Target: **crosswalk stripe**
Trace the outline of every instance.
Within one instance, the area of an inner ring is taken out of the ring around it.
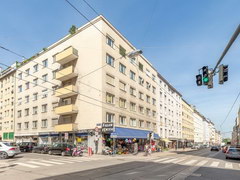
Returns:
[[[220,162],[211,162],[213,163],[209,166],[214,167],[218,167],[219,163]]]
[[[154,160],[154,162],[158,162],[163,161],[168,159],[170,158],[162,158],[164,159],[160,159]]]
[[[70,161],[65,160],[55,159],[51,159],[49,160],[54,161],[62,163],[75,163]]]
[[[184,159],[180,159],[172,163],[176,163],[174,164],[181,162],[185,160],[185,157]]]
[[[201,162],[197,163],[197,166],[201,166],[205,165],[208,161],[206,160],[202,160],[204,161],[199,161]]]
[[[46,166],[52,166],[52,164],[48,164],[39,162],[32,161],[28,161],[28,163],[39,165]]]
[[[164,161],[162,162],[164,163],[169,163],[174,161],[178,159],[179,158],[174,158],[176,159],[172,159]]]
[[[225,168],[233,168],[232,163],[225,163]]]
[[[61,165],[65,163],[56,162],[45,160],[41,160],[41,162],[46,162],[47,163]]]
[[[191,160],[187,162],[186,161],[185,165],[190,165],[196,162],[198,160]]]
[[[66,161],[79,162],[83,162],[83,160],[79,159],[69,159],[71,158],[67,159],[65,159],[65,158],[61,160]]]
[[[15,163],[13,163],[21,166],[23,166],[31,168],[38,168],[39,166],[29,164],[17,162]]]

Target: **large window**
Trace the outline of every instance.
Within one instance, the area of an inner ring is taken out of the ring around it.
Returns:
[[[144,107],[143,106],[139,106],[139,112],[142,114],[144,114]]]
[[[114,41],[111,37],[107,36],[106,38],[106,42],[109,46],[113,48],[114,45]]]
[[[114,104],[115,103],[114,99],[114,95],[109,93],[106,93],[106,102],[110,104]]]
[[[25,110],[25,116],[29,116],[29,108],[28,108],[26,109]]]
[[[33,80],[33,82],[34,86],[33,84],[34,87],[38,85],[38,78],[37,78]]]
[[[46,74],[42,76],[43,82],[43,83],[47,81],[48,81],[48,74]]]
[[[116,79],[112,76],[108,74],[106,74],[106,81],[109,85],[110,84],[114,86],[114,79]]]
[[[45,105],[42,105],[42,113],[48,112],[47,111],[47,104],[43,104]]]
[[[119,116],[119,124],[122,125],[126,125],[126,117],[124,116]]]
[[[42,128],[46,128],[47,126],[47,122],[48,124],[47,119],[43,119],[41,122]]]
[[[139,127],[143,128],[144,126],[144,121],[143,120],[139,120]]]
[[[144,94],[143,93],[139,91],[139,99],[144,100]]]
[[[36,115],[38,112],[38,107],[36,106],[34,107],[33,108],[33,115]]]
[[[106,56],[106,63],[113,67],[114,67],[114,58],[108,54]]]
[[[130,102],[130,110],[132,111],[136,111],[136,103]]]
[[[33,66],[33,72],[37,72],[38,70],[38,64],[37,64]]]
[[[130,87],[130,94],[134,96],[136,96],[136,89],[132,87]]]
[[[36,101],[38,98],[38,93],[34,93],[33,96],[33,101]]]
[[[139,76],[139,84],[143,86],[144,84],[144,79],[143,78]]]
[[[22,85],[21,85],[19,86],[18,87],[18,92],[22,92]]]
[[[29,127],[29,122],[24,122],[24,129],[28,129]]]
[[[119,82],[119,88],[124,91],[126,91],[126,84],[124,82],[120,81]]]
[[[47,59],[43,61],[42,60],[43,66],[44,67],[48,67],[48,59]]]
[[[106,122],[114,122],[114,119],[115,115],[111,113],[106,113]]]
[[[37,121],[33,121],[32,123],[32,127],[33,129],[37,129]]]
[[[130,126],[136,127],[137,126],[137,122],[136,119],[132,118],[130,118]]]
[[[30,83],[28,82],[25,83],[26,89],[26,90],[30,88]]]
[[[124,108],[126,108],[126,100],[122,98],[119,98],[119,107]]]
[[[134,80],[134,82],[136,77],[134,76],[136,76],[134,72],[130,70],[130,79]]]
[[[119,71],[124,74],[126,74],[126,66],[120,63],[119,64]]]

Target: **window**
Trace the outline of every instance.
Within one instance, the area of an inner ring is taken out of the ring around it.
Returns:
[[[47,119],[43,119],[41,122],[42,128],[46,128],[47,126]]]
[[[134,66],[138,63],[136,63],[136,58],[133,57],[128,60],[130,60],[130,64],[131,62]]]
[[[144,126],[144,121],[143,120],[139,120],[139,127],[143,128]]]
[[[47,91],[47,89],[43,89],[45,90],[42,90],[42,98],[46,98],[48,94]]]
[[[37,78],[33,80],[33,82],[34,86],[33,84],[34,87],[38,85],[38,78]]]
[[[26,90],[30,88],[30,83],[28,81],[26,84],[25,82]]]
[[[147,68],[146,70],[146,75],[150,77],[151,74],[149,70]]]
[[[52,127],[55,127],[53,126],[58,125],[58,118],[53,118],[52,121]]]
[[[48,81],[48,74],[46,74],[42,76],[43,82],[43,83],[47,81]]]
[[[149,117],[150,115],[150,109],[147,108],[146,111],[146,113]]]
[[[24,129],[28,129],[29,127],[29,122],[24,122]]]
[[[114,119],[115,115],[111,113],[106,113],[106,122],[114,122]]]
[[[114,100],[114,95],[110,94],[111,93],[106,93],[106,102],[110,104],[114,104],[115,103]]]
[[[108,54],[106,56],[106,63],[113,67],[114,67],[114,58]]]
[[[22,103],[22,98],[18,98],[18,105],[21,105]]]
[[[124,116],[119,116],[119,124],[122,125],[126,125],[126,117]]]
[[[136,103],[130,102],[130,110],[132,111],[136,111]]]
[[[143,72],[143,63],[142,65],[139,61],[139,70]]]
[[[53,111],[57,106],[58,108],[58,103],[57,102],[53,102],[55,103],[52,103],[52,107]]]
[[[33,72],[37,72],[38,70],[38,64],[37,64],[33,66]]]
[[[130,79],[134,80],[135,82],[135,73],[134,72],[130,70]]]
[[[124,74],[126,74],[126,66],[120,63],[119,64],[119,71]]]
[[[156,89],[153,85],[152,87],[152,91],[155,95],[156,93]]]
[[[126,49],[124,48],[120,45],[119,47],[119,51],[120,55],[122,55],[124,58],[126,55]]]
[[[139,84],[143,86],[144,84],[144,79],[143,78],[139,76]]]
[[[134,96],[136,96],[136,89],[132,87],[130,87],[130,94]]]
[[[147,103],[150,103],[150,96],[146,95],[146,99]]]
[[[126,84],[124,82],[120,81],[119,82],[119,88],[124,91],[126,91]]]
[[[141,92],[139,92],[139,99],[144,100],[144,94]]]
[[[25,103],[29,103],[29,96],[25,96]]]
[[[156,79],[156,77],[153,73],[152,75],[152,80],[155,81]]]
[[[22,111],[20,110],[17,111],[17,116],[18,118],[22,117]]]
[[[44,68],[48,66],[48,59],[42,61],[43,65]]]
[[[21,123],[17,123],[17,129],[20,130],[21,128]]]
[[[33,101],[36,101],[38,98],[38,93],[34,93],[33,96]]]
[[[33,129],[37,129],[37,121],[33,121],[32,123],[32,127]]]
[[[57,70],[53,70],[55,71],[52,71],[52,76],[54,80],[56,78],[56,74]]]
[[[22,85],[21,85],[19,86],[18,87],[18,92],[22,92]]]
[[[30,69],[26,69],[25,72],[26,76],[29,76],[30,72]]]
[[[58,88],[57,84],[56,86],[53,86],[52,89],[52,94],[53,96]]]
[[[153,128],[155,131],[156,127],[156,123],[153,123]]]
[[[29,108],[28,108],[26,109],[25,110],[25,116],[29,116]]]
[[[145,124],[147,124],[147,128],[149,128],[150,130],[151,126],[151,122],[146,121],[148,122]]]
[[[108,36],[106,38],[106,42],[109,46],[113,48],[114,42],[114,40]]]
[[[126,108],[126,100],[121,98],[119,98],[119,107],[124,108]]]
[[[114,86],[114,79],[116,79],[112,76],[108,74],[106,76],[106,82],[109,84]]]
[[[48,112],[47,111],[47,104],[43,104],[45,105],[42,105],[42,113]]]
[[[156,99],[152,98],[152,104],[155,105],[156,105]]]
[[[22,78],[22,73],[19,73],[18,75],[18,79],[21,80]]]
[[[142,114],[144,114],[144,107],[140,106],[139,107],[139,112]]]
[[[149,91],[151,87],[151,84],[148,82],[146,82],[146,87]]]
[[[36,115],[38,112],[38,107],[36,106],[34,107],[33,108],[33,115]]]
[[[134,127],[137,126],[136,119],[132,118],[130,118],[130,126]]]
[[[152,116],[155,117],[156,117],[156,111],[152,111]]]

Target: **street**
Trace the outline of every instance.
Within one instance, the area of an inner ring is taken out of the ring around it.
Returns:
[[[186,152],[174,152],[155,153],[150,156],[146,157],[141,154],[135,156],[131,155],[119,156],[107,156],[77,157],[70,157],[52,156],[45,154],[34,154],[30,153],[22,154],[13,159],[1,160],[0,163],[1,170],[0,171],[0,179],[5,179],[12,180],[19,179],[30,180],[34,179],[45,180],[56,179],[60,180],[73,179],[148,179],[185,179],[189,180],[196,179],[240,179],[240,160],[226,160],[224,155],[221,151],[217,152],[212,152],[208,149],[203,149],[201,150]]]

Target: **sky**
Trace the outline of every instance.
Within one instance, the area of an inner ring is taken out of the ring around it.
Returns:
[[[193,0],[123,0],[119,1],[115,0],[85,0],[91,4],[98,13],[103,15],[137,48],[143,50],[143,54],[164,77],[182,94],[184,99],[190,104],[195,105],[199,112],[214,122],[217,129],[223,132],[228,132],[232,131],[238,111],[240,100],[238,100],[229,116],[220,129],[220,127],[238,94],[240,90],[240,65],[239,61],[240,57],[240,36],[235,42],[224,59],[222,63],[229,65],[229,80],[223,85],[218,85],[218,74],[214,79],[214,89],[209,89],[205,86],[200,87],[196,86],[195,77],[198,73],[198,69],[206,65],[213,68],[234,32],[240,22],[240,0],[203,0],[199,1]],[[68,34],[69,28],[73,25],[79,27],[88,22],[68,5],[65,0],[2,0],[0,7],[0,45],[19,53],[26,57],[30,57]],[[83,0],[68,0],[72,3],[89,19],[95,18],[96,14],[85,4]],[[0,49],[0,62],[10,65],[15,61],[21,61],[20,57]],[[231,136],[231,133],[223,133],[224,137]]]

